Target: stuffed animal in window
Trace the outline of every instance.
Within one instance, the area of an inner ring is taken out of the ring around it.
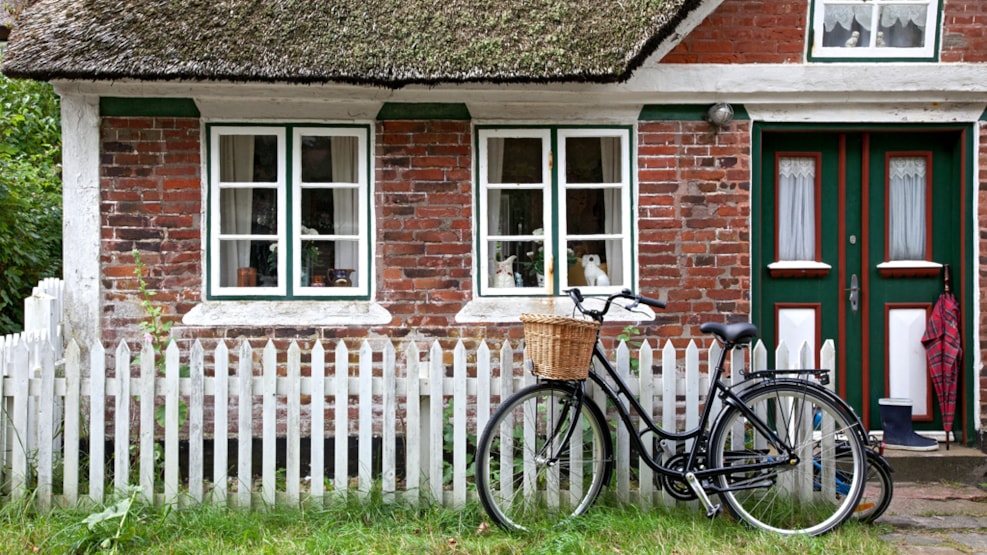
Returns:
[[[588,286],[610,286],[608,275],[600,268],[600,257],[596,254],[585,254],[582,258],[582,265],[584,269],[584,275]]]
[[[497,263],[497,269],[493,278],[493,287],[500,288],[511,288],[516,287],[516,284],[513,269],[513,263],[516,258],[515,254]]]

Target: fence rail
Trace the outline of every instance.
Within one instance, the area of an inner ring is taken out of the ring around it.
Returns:
[[[245,341],[231,350],[222,342],[208,355],[197,340],[183,356],[175,342],[166,347],[163,365],[147,341],[136,357],[123,341],[112,351],[113,368],[107,366],[107,353],[98,342],[84,361],[78,344],[70,342],[61,361],[51,343],[14,342],[6,347],[0,393],[5,413],[0,429],[6,449],[0,450],[0,482],[7,497],[22,498],[34,492],[40,508],[104,502],[104,496],[136,486],[152,503],[178,505],[207,502],[243,508],[281,505],[318,504],[333,496],[366,495],[377,486],[385,499],[415,503],[426,497],[459,508],[473,495],[471,459],[476,439],[499,400],[534,379],[522,370],[522,352],[506,342],[496,352],[482,342],[474,353],[457,343],[446,365],[447,354],[436,341],[425,353],[412,343],[398,356],[391,342],[374,349],[365,341],[354,355],[342,341],[328,352],[319,344],[305,354],[295,342],[280,358],[272,342],[257,350]],[[658,351],[646,343],[633,352],[623,343],[615,352],[617,364],[654,416],[665,428],[682,429],[696,425],[708,378],[705,369],[720,353],[717,344],[702,353],[693,341],[680,353],[668,342]],[[616,432],[616,491],[618,498],[647,505],[672,502],[654,488],[649,469],[640,462],[638,479],[632,475],[628,437]],[[804,345],[790,366],[784,344],[775,353],[779,368],[809,367],[814,357]],[[768,351],[759,343],[749,354],[749,368],[764,368]],[[821,367],[832,368],[836,358],[831,340],[820,351]],[[746,366],[745,351],[735,351],[731,364],[733,371]],[[641,371],[630,372],[631,358],[637,358]]]

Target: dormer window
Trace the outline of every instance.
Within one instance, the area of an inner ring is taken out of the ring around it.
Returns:
[[[820,61],[843,61],[859,59],[922,60],[935,60],[939,24],[940,0],[815,0],[813,4],[811,60]]]

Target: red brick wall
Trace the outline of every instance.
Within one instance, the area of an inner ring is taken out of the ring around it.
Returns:
[[[138,248],[146,268],[145,280],[149,288],[155,291],[154,302],[164,307],[164,318],[176,320],[199,300],[201,283],[201,193],[200,128],[198,118],[107,117],[101,123],[101,284],[104,290],[102,311],[103,341],[107,344],[136,337],[136,325],[144,315],[139,303],[138,288],[132,251]]]
[[[379,302],[395,316],[393,335],[408,333],[412,329],[423,329],[427,335],[447,335],[440,330],[455,325],[455,316],[472,297],[472,214],[471,127],[469,121],[386,121],[377,124],[376,182],[375,205],[378,230],[378,246],[376,264],[378,270]]]
[[[941,62],[987,62],[987,3],[982,0],[946,0],[943,11],[943,29],[941,43]]]
[[[656,336],[666,338],[700,338],[698,325],[707,320],[732,321],[748,319],[750,311],[750,245],[750,126],[748,122],[735,122],[714,136],[706,122],[670,121],[666,122],[642,122],[639,126],[639,241],[640,285],[643,293],[667,293],[668,307],[659,314]]]
[[[809,0],[793,0],[781,2],[758,0],[726,0],[674,49],[662,59],[660,63],[731,63],[803,63],[807,46]],[[987,3],[982,0],[945,0],[943,8],[941,47],[941,61],[946,62],[987,62]]]
[[[281,351],[296,339],[307,350],[313,341],[384,336],[395,340],[439,338],[450,345],[462,338],[471,349],[479,339],[490,337],[497,344],[505,337],[521,338],[520,325],[457,325],[454,317],[472,297],[473,210],[471,125],[465,121],[387,121],[376,124],[375,189],[377,301],[394,315],[391,324],[382,326],[318,327],[303,325],[284,327],[235,326],[222,328],[181,326],[180,318],[200,300],[203,283],[202,251],[200,129],[197,119],[143,118],[104,118],[102,124],[102,230],[103,342],[139,338],[138,322],[146,315],[140,305],[132,249],[139,249],[146,268],[145,279],[165,317],[175,322],[174,334],[181,340],[203,339],[208,350],[217,339],[249,339],[259,346],[272,337]],[[741,121],[714,136],[703,122],[642,123],[640,136],[639,265],[641,291],[670,300],[670,306],[647,331],[652,338],[700,337],[696,324],[705,319],[746,319],[749,311],[748,219],[749,215],[749,126]]]
[[[662,59],[661,63],[739,64],[744,63],[798,63],[804,61],[806,45],[808,0],[769,1],[761,0],[726,0],[676,47]]]

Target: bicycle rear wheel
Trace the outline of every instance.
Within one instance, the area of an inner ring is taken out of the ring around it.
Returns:
[[[795,383],[767,383],[743,393],[742,401],[756,416],[752,417],[735,406],[728,407],[717,420],[712,436],[709,450],[710,468],[732,468],[736,470],[715,477],[722,501],[733,514],[751,526],[778,533],[816,535],[826,533],[853,515],[863,490],[866,464],[864,446],[852,429],[855,420],[826,396]],[[775,436],[792,449],[797,461],[789,461],[786,452],[770,442],[762,426],[766,426]],[[837,487],[837,477],[844,479],[843,487]],[[751,465],[774,465],[753,469]]]
[[[510,531],[553,525],[586,511],[609,480],[611,469],[611,446],[608,426],[597,406],[588,398],[581,396],[580,386],[562,382],[543,382],[523,389],[502,403],[486,426],[478,442],[476,483],[478,495],[486,511],[497,524]]]
[[[868,449],[866,453],[867,465],[867,477],[863,493],[853,515],[858,520],[868,523],[874,522],[878,518],[886,511],[891,502],[893,494],[893,480],[890,474],[890,468],[880,455]]]

